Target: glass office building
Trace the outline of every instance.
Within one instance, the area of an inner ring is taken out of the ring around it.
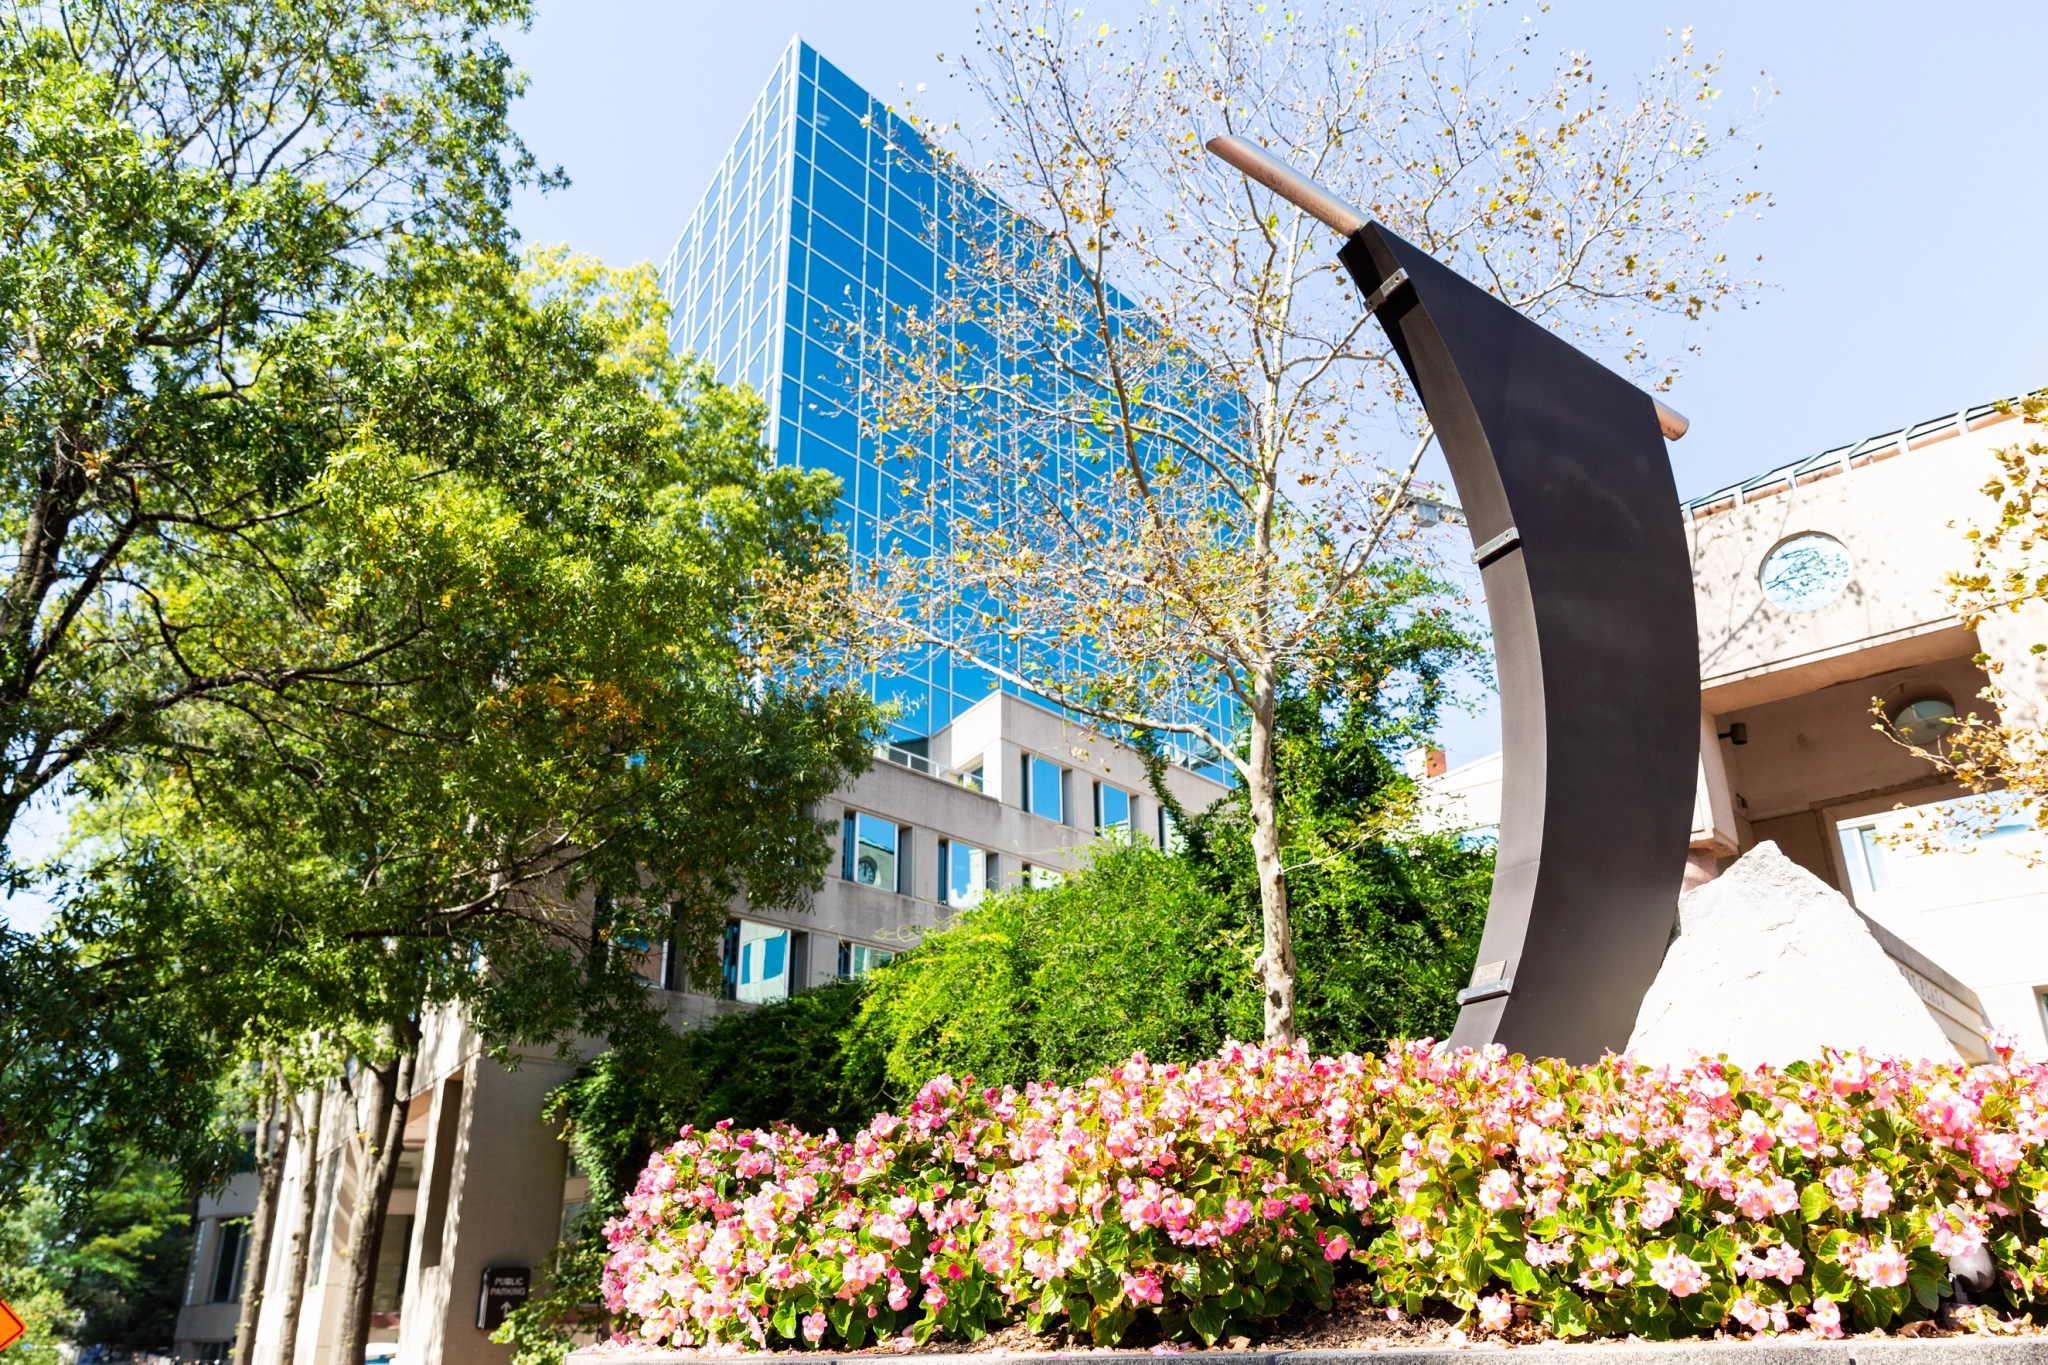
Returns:
[[[894,452],[884,467],[857,420],[862,358],[849,332],[884,321],[897,309],[928,313],[941,291],[965,286],[948,277],[953,257],[964,254],[949,225],[969,219],[1013,221],[1011,211],[954,177],[934,174],[932,157],[915,131],[799,39],[785,52],[662,270],[663,289],[671,307],[671,344],[708,360],[720,380],[750,384],[769,405],[768,440],[780,462],[831,471],[843,485],[838,517],[857,561],[898,546],[929,553],[927,523],[903,502],[903,486],[931,487],[928,470],[909,469]],[[877,699],[899,704],[895,742],[912,746],[990,693],[995,678],[935,648],[872,681]],[[988,635],[972,641],[976,653],[1014,671],[1023,643]],[[929,524],[942,527],[949,510],[941,507]]]

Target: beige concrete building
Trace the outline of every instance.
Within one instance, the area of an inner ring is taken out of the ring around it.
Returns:
[[[2023,438],[2021,424],[1989,404],[1870,437],[1781,467],[1686,505],[1700,634],[1702,757],[1693,831],[1694,881],[1765,839],[1852,899],[1859,910],[1970,987],[1993,1022],[2018,1034],[2029,1051],[2048,1056],[2048,873],[2028,866],[2044,850],[2014,822],[1971,850],[1919,856],[1884,842],[1911,809],[1958,799],[1962,790],[1880,730],[1873,706],[1902,727],[1951,713],[1988,715],[1979,654],[2003,664],[2002,685],[2026,710],[2012,718],[2042,724],[2048,660],[2028,647],[2048,639],[2048,611],[2040,606],[1966,630],[1945,600],[1943,575],[1969,562],[1963,529],[1994,511],[1981,489],[1996,469],[1991,450]],[[1441,821],[1462,829],[1498,823],[1500,756],[1494,754],[1436,778]]]
[[[643,961],[650,998],[678,1029],[874,968],[991,889],[1058,876],[1079,866],[1103,837],[1165,841],[1171,833],[1138,754],[1013,696],[994,693],[912,751],[892,747],[819,813],[839,828],[835,857],[807,912],[763,912],[739,906],[727,927],[724,979],[702,984],[676,980],[668,953],[650,952]],[[560,1132],[542,1120],[543,1098],[578,1065],[548,1050],[527,1053],[512,1070],[491,1061],[459,1016],[429,1021],[407,1110],[402,1159],[376,1275],[371,1356],[418,1365],[505,1365],[511,1348],[492,1344],[479,1324],[486,1274],[537,1268],[582,1208],[589,1181],[572,1168]],[[279,1360],[292,1230],[290,1214],[280,1215],[268,1266],[246,1266],[247,1227],[256,1199],[255,1176],[241,1175],[198,1205],[199,1228],[176,1340],[181,1357],[224,1359],[248,1275],[266,1277],[255,1358],[262,1365]],[[281,1208],[295,1210],[310,1179],[317,1209],[294,1365],[332,1365],[357,1174],[350,1136],[361,1122],[339,1088],[328,1094],[319,1143],[292,1142],[283,1176]],[[1184,766],[1172,766],[1166,784],[1186,809],[1203,809],[1227,788]]]

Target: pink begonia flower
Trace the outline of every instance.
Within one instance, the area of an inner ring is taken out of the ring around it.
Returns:
[[[827,1320],[825,1313],[821,1310],[805,1315],[802,1320],[802,1329],[807,1340],[814,1344],[821,1340],[826,1330]]]
[[[1667,1221],[1676,1213],[1681,1196],[1677,1187],[1666,1181],[1654,1178],[1645,1182],[1643,1205],[1638,1215],[1639,1222],[1646,1228],[1655,1228]]]
[[[1779,1140],[1789,1146],[1797,1147],[1807,1156],[1813,1156],[1819,1146],[1819,1131],[1815,1120],[1801,1105],[1794,1103],[1785,1107],[1776,1126],[1776,1132]]]
[[[1799,1252],[1788,1243],[1781,1243],[1772,1247],[1761,1257],[1752,1250],[1739,1257],[1735,1264],[1738,1274],[1753,1279],[1775,1278],[1788,1285],[1793,1284],[1805,1271],[1805,1262]]]
[[[1163,1290],[1157,1275],[1148,1269],[1134,1273],[1124,1273],[1121,1277],[1122,1290],[1126,1298],[1135,1303],[1142,1302],[1156,1304],[1163,1302]]]
[[[1831,1298],[1817,1298],[1806,1310],[1807,1324],[1819,1337],[1830,1339],[1838,1339],[1842,1337],[1839,1308]]]
[[[1651,1277],[1654,1283],[1670,1292],[1675,1297],[1688,1297],[1702,1291],[1707,1286],[1707,1278],[1704,1272],[1689,1256],[1675,1251],[1664,1256],[1651,1258]]]
[[[1742,1216],[1757,1221],[1762,1221],[1776,1215],[1789,1212],[1798,1207],[1798,1191],[1791,1182],[1780,1177],[1768,1181],[1746,1178],[1738,1181],[1735,1204]]]
[[[1885,1212],[1892,1206],[1893,1192],[1885,1173],[1881,1170],[1873,1168],[1866,1176],[1861,1197],[1861,1212],[1866,1217],[1873,1217]]]
[[[1951,1205],[1944,1209],[1937,1209],[1928,1216],[1932,1250],[1939,1256],[1953,1258],[1971,1255],[1986,1244],[1988,1223],[1983,1214],[1957,1205]]]
[[[764,1302],[809,1288],[872,1310],[906,1311],[921,1287],[887,1262],[902,1231],[928,1254],[918,1279],[931,1309],[973,1269],[997,1313],[1011,1311],[1096,1256],[1093,1234],[1126,1207],[1162,1240],[1236,1259],[1283,1247],[1332,1213],[1394,1229],[1401,1250],[1380,1263],[1328,1227],[1314,1234],[1325,1256],[1366,1258],[1370,1270],[1440,1278],[1436,1252],[1463,1259],[1469,1224],[1457,1190],[1481,1179],[1488,1212],[1521,1205],[1531,1220],[1584,1208],[1611,1217],[1616,1245],[1590,1247],[1575,1284],[1593,1294],[1636,1283],[1637,1230],[1669,1223],[1693,1189],[1702,1221],[1731,1228],[1737,1279],[1811,1293],[1806,1259],[1768,1223],[1797,1208],[1795,1179],[1818,1181],[1837,1214],[1905,1214],[1918,1241],[1845,1246],[1838,1259],[1866,1285],[1898,1278],[1914,1245],[1953,1252],[1982,1244],[1992,1214],[2048,1213],[2048,1193],[2006,1192],[2048,1136],[2048,1067],[2014,1057],[1984,1068],[1826,1052],[1808,1081],[1764,1065],[1741,1072],[1714,1058],[1650,1071],[1617,1058],[1582,1069],[1510,1061],[1502,1048],[1460,1053],[1402,1041],[1379,1057],[1316,1058],[1304,1049],[1233,1044],[1211,1060],[1176,1070],[1134,1061],[1081,1085],[1004,1090],[948,1080],[848,1136],[690,1128],[651,1161],[605,1233],[611,1247],[601,1287],[624,1338],[726,1354],[766,1346]],[[1897,1148],[1898,1192],[1887,1171],[1865,1168],[1857,1129],[1870,1108],[1891,1109],[1920,1130]],[[1730,1304],[1728,1322],[1756,1333],[1786,1330],[1786,1313],[1758,1289]],[[1387,1189],[1364,1175],[1371,1133],[1405,1133]],[[1657,1279],[1677,1297],[1696,1298],[1708,1269],[1657,1256]],[[1529,1263],[1570,1267],[1576,1250],[1525,1233]],[[1812,1332],[1840,1334],[1840,1310],[1822,1301],[1806,1313]],[[1777,1149],[1797,1145],[1817,1170],[1788,1179]],[[1179,1188],[1213,1190],[1222,1203],[1207,1213]],[[1106,1267],[1145,1288],[1126,1252]],[[1957,1164],[1974,1165],[1976,1180],[1954,1185]]]
[[[1503,1330],[1512,1323],[1513,1313],[1512,1305],[1503,1296],[1491,1295],[1478,1299],[1479,1327],[1484,1331],[1495,1332]]]
[[[1860,1238],[1843,1248],[1848,1253],[1847,1267],[1853,1276],[1875,1287],[1892,1287],[1906,1282],[1908,1271],[1906,1258],[1888,1237],[1880,1246],[1871,1247]]]
[[[2023,1158],[2024,1150],[2018,1138],[2010,1134],[1996,1133],[1979,1133],[1972,1140],[1972,1160],[1979,1170],[1992,1177],[2001,1185]]]

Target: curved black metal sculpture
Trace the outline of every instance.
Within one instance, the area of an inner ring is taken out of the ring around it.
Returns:
[[[1650,396],[1386,229],[1370,222],[1240,138],[1217,138],[1210,149],[1349,237],[1339,255],[1391,339],[1433,422],[1472,532],[1494,638],[1503,720],[1502,807],[1495,876],[1476,969],[1450,1042],[1586,1062],[1624,1047],[1668,943],[1686,860],[1699,750],[1699,682],[1695,604],[1681,512],[1661,433],[1680,435],[1685,422]]]

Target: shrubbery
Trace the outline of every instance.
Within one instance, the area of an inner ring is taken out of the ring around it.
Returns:
[[[1251,971],[1260,945],[1256,885],[1234,888],[1230,872],[1201,854],[1237,843],[1206,824],[1202,852],[1168,857],[1146,846],[1101,846],[1089,868],[1060,886],[998,896],[963,914],[870,980],[857,1024],[846,1036],[844,1070],[863,1077],[885,1074],[890,1102],[902,1104],[938,1073],[973,1074],[989,1085],[1077,1081],[1138,1051],[1159,1060],[1190,1061],[1213,1055],[1228,1037],[1256,1035],[1262,1026],[1259,986]],[[1295,946],[1302,989],[1301,1020],[1312,1042],[1333,1052],[1374,1050],[1393,1038],[1446,1032],[1456,1017],[1455,988],[1469,975],[1490,884],[1492,851],[1412,832],[1403,840],[1351,851],[1295,901]]]
[[[881,1115],[846,1141],[787,1129],[690,1131],[651,1161],[609,1235],[605,1300],[647,1343],[848,1346],[890,1337],[970,1339],[1013,1317],[1118,1341],[1146,1316],[1168,1337],[1213,1340],[1305,1301],[1325,1305],[1339,1275],[1364,1277],[1390,1308],[1448,1304],[1480,1331],[1502,1328],[1519,1308],[1559,1335],[1809,1331],[1825,1337],[1934,1311],[1946,1286],[1947,1259],[1987,1248],[2012,1300],[2047,1298],[2048,1067],[2011,1058],[1983,1067],[1838,1054],[1776,1070],[1709,1062],[1655,1073],[1614,1056],[1586,1068],[1405,1043],[1374,1059],[1232,1045],[1191,1068],[1133,1060],[1074,1087],[986,1088],[940,1076],[899,1116]]]

